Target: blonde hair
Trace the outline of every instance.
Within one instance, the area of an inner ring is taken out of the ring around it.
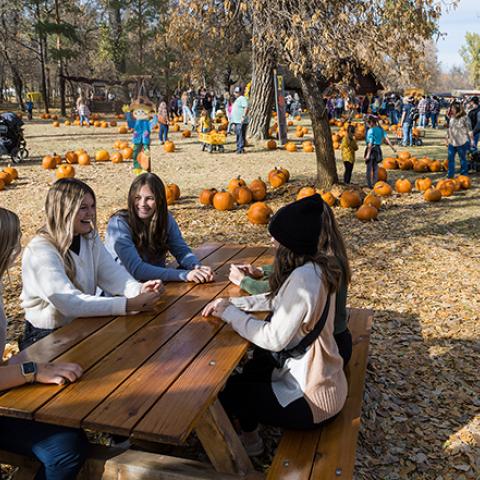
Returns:
[[[96,202],[94,191],[85,183],[75,178],[67,178],[56,181],[48,191],[45,204],[46,222],[44,226],[37,232],[51,242],[58,251],[64,262],[66,274],[71,281],[76,285],[75,278],[76,273],[74,262],[69,250],[74,238],[74,221],[83,200],[86,194],[90,194]]]
[[[5,272],[8,268],[13,254],[18,246],[21,234],[19,217],[10,210],[0,207],[0,243],[1,247],[0,252],[0,280]]]

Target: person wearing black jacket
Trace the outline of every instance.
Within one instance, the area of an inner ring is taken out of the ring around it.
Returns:
[[[480,135],[480,111],[479,98],[475,95],[471,100],[472,109],[469,111],[468,116],[470,120],[472,128],[474,139],[474,144],[473,146],[476,150]]]

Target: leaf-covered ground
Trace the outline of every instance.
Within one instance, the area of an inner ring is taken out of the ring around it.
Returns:
[[[418,192],[403,196],[394,195],[384,202],[377,221],[366,224],[358,222],[353,212],[336,207],[335,213],[346,240],[354,273],[349,298],[349,306],[374,308],[375,315],[357,455],[357,479],[477,479],[480,475],[480,440],[479,391],[480,325],[479,318],[480,198],[479,177],[473,176],[473,188],[435,204],[427,204]],[[269,195],[268,202],[274,210],[292,200],[301,186],[312,183],[316,169],[314,154],[267,151],[260,145],[248,148],[246,155],[234,155],[230,137],[224,154],[202,152],[196,138],[183,139],[179,133],[173,133],[178,151],[166,155],[155,138],[152,149],[154,171],[167,181],[178,183],[182,192],[181,200],[171,208],[188,242],[193,246],[208,240],[268,244],[269,238],[265,227],[249,225],[245,207],[229,212],[219,212],[200,206],[197,200],[200,189],[208,187],[223,188],[233,176],[241,175],[248,181],[266,174],[275,165],[290,169],[292,182]],[[40,167],[41,156],[83,147],[91,153],[102,146],[112,150],[113,142],[121,137],[116,128],[102,129],[71,127],[52,128],[48,122],[38,122],[25,128],[31,159],[18,167],[20,178],[13,186],[0,193],[0,205],[15,211],[21,218],[25,244],[43,222],[43,200],[54,175]],[[107,219],[116,209],[124,206],[131,177],[129,163],[117,165],[103,163],[77,169],[77,176],[91,185],[97,193],[99,230],[103,233]],[[7,338],[13,343],[21,332],[22,316],[18,298],[21,290],[20,271],[16,266],[5,281],[5,306],[10,322]],[[445,159],[444,132],[427,130],[424,147],[409,150],[416,155]],[[364,162],[358,157],[352,181],[364,184]],[[399,178],[400,171],[389,172],[389,181]],[[258,461],[259,465],[268,463],[268,455]],[[407,172],[407,177],[414,180],[419,174]],[[429,174],[434,178],[443,178],[443,174]],[[338,160],[339,172],[344,168]]]

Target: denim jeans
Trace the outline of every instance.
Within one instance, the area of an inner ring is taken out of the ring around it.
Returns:
[[[88,123],[89,125],[89,118],[85,115],[80,115],[80,124],[82,127],[85,121],[87,125]]]
[[[30,456],[34,455],[42,463],[42,467],[35,476],[35,480],[69,480],[75,478],[87,456],[88,448],[88,442],[83,431],[15,418],[0,417],[0,448],[15,453]]]
[[[460,174],[464,175],[468,175],[469,167],[468,169],[467,153],[469,146],[469,141],[463,145],[456,147],[450,144],[448,146],[448,178],[453,178],[455,174],[455,154],[458,153],[460,160]]]
[[[426,125],[426,114],[420,114],[419,117],[419,126],[424,128]]]
[[[236,151],[239,152],[244,152],[246,134],[247,126],[247,124],[237,124],[239,123],[235,124],[236,142]]]
[[[162,142],[166,142],[168,138],[168,132],[169,128],[168,124],[160,124],[159,131],[159,140]]]
[[[369,188],[373,188],[373,187],[378,180],[378,164],[375,158],[373,158],[367,161],[366,164],[366,176],[367,184]]]
[[[478,144],[480,137],[480,132],[474,135],[474,145],[473,145],[476,150],[478,148]]]
[[[429,115],[431,116],[431,120],[432,128],[435,129],[437,128],[438,118],[438,113],[433,113],[433,112]]]
[[[184,125],[186,125],[190,122],[192,124],[196,123],[195,122],[191,109],[187,106],[183,106],[182,109],[183,121]]]
[[[396,125],[398,122],[398,114],[396,110],[391,110],[389,113],[389,120],[391,125]]]
[[[405,146],[412,146],[413,144],[412,129],[413,128],[412,124],[404,122],[402,128],[403,134],[402,141],[402,145]]]

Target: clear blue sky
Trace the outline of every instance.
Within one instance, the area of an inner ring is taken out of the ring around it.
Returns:
[[[463,65],[463,61],[458,52],[460,48],[464,43],[465,32],[475,32],[480,34],[480,0],[460,0],[458,7],[455,9],[443,14],[440,20],[440,31],[448,35],[443,39],[439,39],[437,43],[438,53],[438,58],[442,65],[443,69],[447,71],[454,65]]]

